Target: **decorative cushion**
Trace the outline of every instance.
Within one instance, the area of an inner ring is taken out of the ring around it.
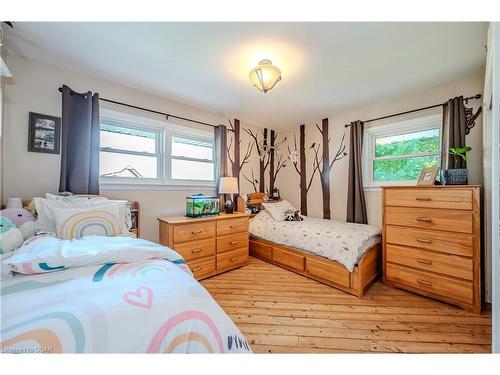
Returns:
[[[285,211],[290,210],[296,211],[297,209],[290,204],[291,203],[285,200],[284,200],[274,203],[263,203],[263,205],[265,209],[270,215],[274,220],[280,221],[284,221],[285,219]]]
[[[299,210],[298,210],[288,209],[290,210],[286,210],[284,214],[285,214],[285,221],[301,221],[305,220],[300,216]]]
[[[127,230],[131,228],[131,215],[128,201],[124,200],[109,200],[104,197],[77,197],[73,196],[69,197],[59,197],[63,199],[54,198],[54,195],[48,195],[53,196],[49,199],[45,198],[33,198],[36,207],[37,215],[37,219],[35,223],[35,231],[56,232],[56,225],[53,214],[53,209],[66,208],[75,208],[75,209],[110,206],[115,205],[119,207],[119,220],[121,225],[127,228]]]
[[[87,209],[53,209],[57,232],[57,237],[61,239],[77,239],[84,236],[93,235],[110,237],[128,234],[128,230],[120,225],[119,214],[119,209],[117,205],[113,206],[96,207]]]

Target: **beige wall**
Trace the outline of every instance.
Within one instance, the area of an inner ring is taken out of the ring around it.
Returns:
[[[20,197],[27,199],[49,192],[58,192],[60,155],[27,152],[28,134],[28,117],[30,111],[57,116],[61,116],[61,95],[57,90],[63,83],[78,91],[96,91],[103,97],[159,110],[216,124],[227,124],[227,116],[201,109],[172,100],[154,95],[73,71],[35,62],[16,56],[9,56],[6,61],[14,77],[3,81],[3,110],[2,149],[3,199],[10,197]],[[193,193],[201,193],[214,194],[216,190],[208,191],[204,189],[184,191],[107,190],[101,189],[101,195],[140,201],[142,212],[141,230],[144,238],[155,241],[159,238],[156,217],[183,214],[185,205],[185,197]],[[153,118],[162,119],[141,111],[128,110],[124,107],[110,105],[101,101],[101,107]],[[244,166],[242,173],[248,175],[253,167],[257,173],[257,158],[253,155],[251,162]],[[242,192],[252,192],[251,186],[242,178],[241,187]],[[257,132],[261,131],[259,127],[241,122],[243,127],[252,129]],[[242,153],[249,136],[242,131]],[[184,122],[177,122],[182,125],[189,125]]]
[[[348,143],[348,129],[343,125],[355,120],[365,120],[443,102],[452,97],[460,95],[468,96],[483,92],[484,71],[478,71],[466,76],[462,79],[421,92],[411,93],[388,99],[366,104],[341,113],[327,113],[318,118],[316,122],[306,123],[306,148],[310,147],[313,142],[321,142],[321,136],[316,128],[315,124],[321,125],[322,118],[328,117],[331,140],[330,147],[331,157],[337,149],[342,136],[346,131],[346,139]],[[331,174],[331,210],[333,219],[345,220],[346,214],[348,157],[334,164]],[[466,140],[467,144],[474,150],[468,154],[469,183],[482,183],[482,125],[480,116],[476,121],[476,125]],[[278,178],[277,184],[283,196],[292,202],[296,207],[300,206],[299,176],[292,167],[288,167]],[[380,190],[366,190],[367,212],[370,224],[381,226],[381,197]],[[320,179],[316,176],[308,195],[308,215],[315,217],[322,217],[322,200]],[[413,114],[367,124],[367,126],[377,126],[393,121],[398,121],[442,112],[438,109]],[[298,136],[298,127],[301,123],[297,123],[295,128],[285,130],[279,133],[287,136],[289,142],[293,142],[293,131]],[[307,166],[312,172],[312,154],[309,150]],[[469,102],[475,109],[482,104],[481,100]]]

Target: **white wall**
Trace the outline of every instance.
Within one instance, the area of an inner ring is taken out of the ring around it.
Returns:
[[[317,123],[306,123],[306,149],[310,147],[313,142],[321,142],[320,134],[315,125],[321,126],[321,119],[328,117],[331,141],[330,146],[331,158],[337,149],[343,134],[346,133],[346,139],[348,143],[348,129],[343,126],[355,120],[365,120],[443,102],[454,96],[462,95],[468,96],[483,92],[484,71],[481,70],[468,75],[462,79],[421,92],[409,93],[395,98],[382,100],[357,107],[341,113],[330,113],[318,118]],[[331,174],[331,211],[333,219],[346,220],[347,180],[348,156],[334,164]],[[481,184],[483,179],[482,172],[482,127],[480,117],[465,142],[474,150],[468,154],[469,184]],[[277,186],[281,189],[282,195],[291,201],[296,207],[300,206],[299,176],[292,167],[288,167],[278,178]],[[381,227],[381,195],[380,190],[376,191],[366,191],[368,222]],[[308,215],[315,217],[322,217],[322,205],[321,184],[318,176],[316,176],[308,196]],[[440,108],[367,124],[366,126],[377,126],[393,121],[398,121],[441,112]],[[279,134],[287,135],[289,143],[293,141],[293,131],[298,136],[298,127],[301,123],[297,123],[295,128],[283,131]],[[476,100],[468,103],[476,110],[483,102]],[[310,173],[312,170],[312,158],[308,157],[307,166]]]
[[[36,196],[43,196],[44,192],[58,192],[60,165],[60,155],[27,152],[28,136],[28,118],[30,111],[61,117],[61,96],[58,89],[63,83],[80,92],[89,91],[98,92],[102,97],[158,110],[215,124],[227,124],[227,116],[198,108],[117,84],[67,69],[63,69],[32,61],[16,56],[8,56],[6,61],[14,77],[5,80],[3,84],[3,116],[2,147],[3,199],[10,197],[21,197],[26,200]],[[101,190],[102,195],[140,201],[142,213],[141,229],[143,237],[154,241],[158,240],[157,217],[182,214],[185,207],[185,197],[193,193],[215,194],[215,190],[211,191],[145,191],[131,190],[127,191]],[[162,117],[101,102],[101,107],[158,119]],[[254,156],[251,163],[244,167],[243,173],[248,174],[249,170],[258,162]],[[244,180],[241,187],[243,192],[253,191]],[[242,122],[242,127],[251,128],[261,132],[260,128]],[[245,148],[246,136],[242,130],[242,153]],[[180,125],[193,126],[188,123],[179,121]]]

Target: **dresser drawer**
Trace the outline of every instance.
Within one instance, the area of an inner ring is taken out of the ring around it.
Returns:
[[[438,273],[468,280],[473,280],[473,263],[472,259],[445,254],[433,252],[416,248],[386,244],[386,261]]]
[[[188,264],[189,267],[193,273],[196,279],[199,279],[204,277],[209,276],[215,273],[216,266],[215,261],[215,257],[203,258],[205,259],[189,261]]]
[[[243,218],[229,219],[222,219],[217,221],[217,235],[220,236],[225,235],[242,232],[246,232],[248,229],[248,224],[249,220],[247,216]]]
[[[437,188],[425,188],[415,189],[407,188],[405,189],[389,189],[385,190],[385,199],[386,205],[391,206],[417,207],[428,208],[460,209],[463,210],[472,210],[472,189],[455,189],[454,187],[451,193],[449,189]]]
[[[419,228],[439,230],[466,233],[472,233],[472,229],[473,215],[471,211],[447,210],[441,210],[426,208],[416,208],[396,207],[388,206],[385,210],[385,220],[387,225],[398,225]]]
[[[339,266],[331,262],[323,262],[315,259],[307,258],[306,261],[306,272],[312,275],[327,281],[335,283],[346,287],[350,287],[350,274],[348,270],[344,267],[339,264]]]
[[[389,243],[415,247],[451,254],[473,257],[473,235],[455,233],[451,234],[447,232],[436,231],[432,230],[420,229],[387,225],[385,231],[385,241]]]
[[[286,267],[299,271],[304,272],[304,266],[305,260],[304,256],[295,253],[284,249],[273,247],[272,252],[272,260]]]
[[[186,261],[188,260],[206,257],[207,256],[213,256],[215,253],[215,248],[216,243],[215,238],[210,238],[212,239],[197,240],[180,244],[174,245],[174,250],[180,254]]]
[[[232,268],[243,265],[247,262],[248,258],[248,248],[242,248],[223,253],[217,255],[217,269],[218,271]]]
[[[221,253],[239,248],[245,247],[248,248],[249,239],[248,235],[245,231],[244,233],[226,236],[217,238],[217,253]]]
[[[391,281],[434,294],[470,304],[473,304],[473,285],[469,282],[456,280],[448,277],[433,274],[423,271],[419,271],[387,263],[386,266],[386,279]]]
[[[184,242],[189,241],[206,238],[213,237],[215,236],[215,222],[203,222],[201,223],[186,224],[178,225],[174,226],[173,232],[174,234],[174,243]]]
[[[272,259],[272,246],[263,244],[250,240],[249,243],[250,251],[251,255],[258,257],[258,258],[262,258],[270,260]]]

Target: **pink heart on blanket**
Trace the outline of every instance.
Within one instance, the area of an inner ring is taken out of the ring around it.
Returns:
[[[143,286],[138,288],[135,292],[128,292],[123,295],[124,301],[132,305],[139,307],[146,308],[148,309],[152,307],[153,293],[151,289],[147,287]]]

